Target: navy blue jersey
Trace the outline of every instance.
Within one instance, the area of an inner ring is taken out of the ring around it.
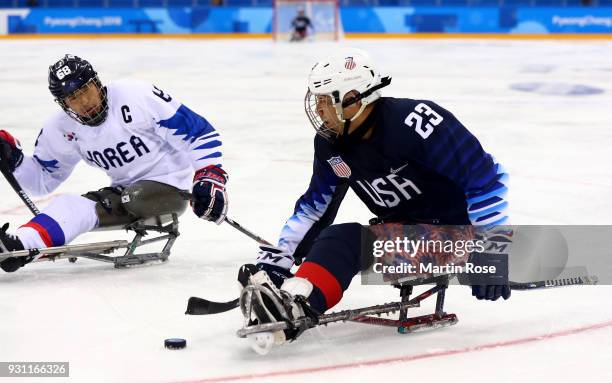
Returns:
[[[304,31],[309,27],[313,27],[310,20],[311,19],[306,16],[297,16],[293,19],[292,24],[294,30],[299,32]]]
[[[431,101],[383,97],[378,100],[366,123],[374,124],[372,134],[367,138],[346,146],[342,150],[317,135],[314,144],[315,149],[313,173],[308,190],[296,203],[294,214],[287,222],[281,234],[279,245],[298,257],[303,256],[321,230],[332,223],[349,186],[374,215],[386,222],[449,224],[500,224],[506,219],[505,210],[506,175],[501,167],[482,147],[479,142],[459,121],[453,114]]]

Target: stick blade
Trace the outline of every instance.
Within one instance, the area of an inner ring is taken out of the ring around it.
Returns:
[[[187,308],[185,314],[188,315],[207,315],[220,313],[228,311],[238,307],[239,298],[238,298],[228,302],[217,302],[209,301],[205,299],[197,297],[189,297]]]

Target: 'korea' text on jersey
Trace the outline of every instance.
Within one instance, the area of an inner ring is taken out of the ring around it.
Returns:
[[[25,190],[36,195],[51,193],[68,177],[78,162],[82,160],[87,164],[103,171],[110,177],[112,186],[126,186],[140,180],[158,181],[182,189],[190,189],[193,171],[209,165],[221,165],[221,142],[218,133],[209,122],[167,93],[154,86],[132,80],[123,80],[107,85],[108,105],[108,117],[102,124],[94,127],[83,125],[72,119],[63,112],[58,112],[45,123],[37,139],[33,156],[26,156],[14,174]]]

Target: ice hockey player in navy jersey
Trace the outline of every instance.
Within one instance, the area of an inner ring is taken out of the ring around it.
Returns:
[[[313,171],[309,187],[296,203],[293,215],[286,221],[276,247],[261,246],[256,265],[245,265],[248,283],[266,289],[271,293],[260,296],[276,296],[282,302],[293,301],[285,318],[267,298],[260,298],[259,306],[266,310],[255,310],[258,324],[291,319],[313,311],[323,313],[338,303],[353,278],[360,270],[360,223],[331,224],[349,187],[376,217],[377,222],[387,223],[494,226],[506,222],[506,206],[507,176],[502,168],[453,114],[432,101],[401,98],[381,97],[381,89],[392,81],[383,75],[366,52],[352,49],[317,63],[310,72],[304,108],[315,130]],[[511,293],[508,285],[472,286],[472,293],[479,299],[495,300],[502,296],[507,299]],[[294,339],[299,332],[287,330],[273,335],[277,344]],[[290,271],[297,259],[301,264],[294,276]]]
[[[314,32],[314,28],[310,19],[305,13],[304,9],[298,9],[298,15],[292,20],[291,25],[293,29],[290,41],[293,42],[297,42],[302,41],[308,37],[308,29],[310,28],[311,31]]]
[[[9,235],[6,224],[0,231],[0,252],[65,245],[79,235],[93,229],[127,224],[139,218],[146,218],[148,212],[166,209],[175,213],[183,213],[187,204],[180,191],[193,189],[192,209],[200,218],[221,223],[227,213],[226,173],[222,168],[221,142],[218,133],[208,121],[168,94],[155,86],[132,80],[121,80],[104,86],[90,63],[76,56],[67,55],[49,67],[48,78],[49,88],[56,102],[62,109],[46,121],[38,136],[32,157],[23,153],[17,140],[8,131],[0,130],[0,165],[12,173],[25,191],[35,195],[49,194],[66,180],[81,159],[88,165],[105,172],[111,180],[111,186],[81,195],[66,194],[58,196],[39,214]],[[0,267],[7,272],[15,271],[34,258],[14,257],[0,262]]]

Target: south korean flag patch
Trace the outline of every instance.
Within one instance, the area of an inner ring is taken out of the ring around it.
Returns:
[[[337,157],[332,157],[326,161],[330,164],[330,165],[335,174],[339,177],[344,178],[349,178],[351,175],[351,170],[349,166],[344,162],[340,156],[335,156]]]

